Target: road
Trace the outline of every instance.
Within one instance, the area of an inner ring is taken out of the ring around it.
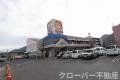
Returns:
[[[96,59],[89,60],[75,59],[62,59],[50,58],[35,60],[19,60],[7,62],[8,63],[10,64],[12,73],[14,80],[99,80],[99,78],[101,78],[101,80],[104,80],[104,75],[105,72],[112,74],[112,72],[118,72],[118,77],[120,80],[120,73],[119,75],[120,69],[120,61],[115,63],[111,61],[115,58],[113,57],[109,57],[103,56]],[[97,77],[97,74],[97,73],[102,72],[103,74],[102,74],[103,76],[99,77]],[[96,76],[91,76],[93,77],[88,76],[89,75],[91,74],[95,74]],[[83,75],[88,75],[87,76],[83,76]],[[113,79],[109,79],[107,80],[111,80]],[[62,76],[60,75],[61,73],[62,75]],[[80,76],[78,75],[79,73],[80,75]],[[64,77],[63,75],[64,73]],[[117,78],[116,80],[118,80]]]

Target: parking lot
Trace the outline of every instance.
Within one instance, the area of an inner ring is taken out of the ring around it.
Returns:
[[[11,61],[5,62],[10,64],[13,77],[13,80],[97,80],[101,79],[102,80],[106,79],[104,73],[111,73],[118,72],[118,80],[120,79],[120,73],[119,75],[120,69],[120,61],[116,62],[111,61],[116,57],[111,57],[101,56],[101,57],[94,59],[89,60],[75,59],[63,59],[49,58],[34,60],[30,60],[22,59],[14,61]],[[100,73],[101,72],[103,73],[101,77],[96,74]],[[108,80],[115,80],[110,78],[109,78]],[[3,62],[2,65],[0,67],[2,67],[4,66]],[[91,75],[95,74],[94,75],[96,76],[89,76]]]

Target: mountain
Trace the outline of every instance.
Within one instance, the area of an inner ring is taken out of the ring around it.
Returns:
[[[26,52],[26,46],[23,47],[18,49],[11,50],[13,51],[10,52]]]

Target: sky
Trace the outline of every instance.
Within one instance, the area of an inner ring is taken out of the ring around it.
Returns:
[[[63,25],[63,30],[65,35],[69,35],[83,37],[87,37],[89,32],[93,37],[100,37],[105,34],[111,34],[112,32],[112,26],[114,25],[118,25],[120,22],[120,0],[0,0],[0,50],[13,49],[19,48],[26,45],[26,39],[29,38],[40,38],[40,39],[47,35],[47,24],[52,18],[62,21]]]

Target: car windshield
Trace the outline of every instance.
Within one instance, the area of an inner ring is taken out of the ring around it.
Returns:
[[[92,52],[92,50],[83,50],[83,52]]]
[[[73,51],[73,53],[77,53],[77,51]]]
[[[101,48],[96,48],[97,51],[101,50],[99,49]]]
[[[114,49],[116,47],[114,46],[110,46],[105,49]]]

